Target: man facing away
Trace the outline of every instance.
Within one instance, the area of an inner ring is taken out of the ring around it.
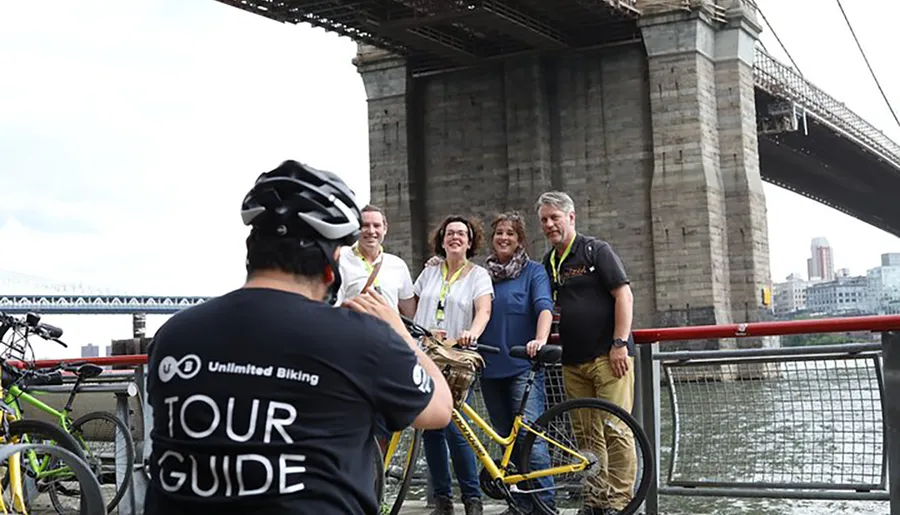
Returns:
[[[380,416],[390,431],[411,425],[425,430],[446,427],[453,405],[450,391],[438,368],[419,349],[396,312],[376,292],[368,292],[347,301],[344,308],[333,308],[330,301],[342,282],[337,262],[341,247],[356,241],[361,217],[352,191],[336,175],[288,160],[274,170],[261,175],[242,203],[242,220],[252,228],[247,241],[247,279],[243,287],[176,314],[156,332],[148,365],[148,394],[153,413],[151,479],[145,502],[146,515],[317,514],[376,514],[373,425]]]
[[[402,314],[410,318],[414,317],[416,307],[411,276],[406,262],[396,255],[385,252],[383,248],[383,242],[388,230],[388,221],[383,211],[376,206],[367,205],[361,209],[361,227],[359,239],[353,246],[342,248],[339,263],[342,280],[342,286],[338,293],[338,303],[360,294],[378,262],[382,265],[372,285],[377,292],[383,296],[388,303]]]
[[[568,398],[593,397],[608,400],[630,413],[633,407],[634,387],[633,359],[634,345],[631,332],[633,299],[629,281],[621,261],[607,242],[577,233],[575,226],[575,209],[573,200],[565,192],[551,191],[540,195],[536,206],[543,233],[553,248],[544,256],[543,262],[551,279],[551,287],[559,314],[559,333],[563,350],[562,357],[564,387]],[[582,514],[616,515],[631,500],[637,464],[633,437],[623,423],[618,431],[608,426],[610,422],[572,420],[573,430],[580,448],[596,451],[601,466],[600,473],[589,478],[585,486],[585,504]]]
[[[411,276],[407,264],[399,257],[384,251],[383,242],[388,230],[387,218],[381,209],[372,205],[367,205],[361,209],[361,226],[358,240],[351,246],[342,247],[339,261],[340,275],[343,282],[337,292],[337,304],[361,294],[379,262],[381,263],[371,287],[386,300],[391,307],[409,318],[414,317],[416,306]],[[379,439],[382,452],[386,451],[390,436],[390,432],[381,417],[376,417],[375,434]]]

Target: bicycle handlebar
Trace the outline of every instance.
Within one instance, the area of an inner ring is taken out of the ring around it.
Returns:
[[[63,367],[56,367],[48,369],[36,369],[32,368],[20,369],[9,364],[5,360],[1,360],[0,365],[2,379],[2,384],[7,387],[11,385],[17,384],[23,387],[35,386],[58,385],[63,385],[62,373]]]
[[[420,337],[433,337],[432,333],[423,327],[419,325],[411,319],[400,313],[400,317],[406,327],[407,331],[415,338]]]
[[[492,354],[500,354],[500,348],[498,347],[480,343],[476,343],[472,348],[477,351]]]
[[[52,341],[68,349],[68,345],[58,339],[65,333],[62,328],[46,323],[40,322],[41,316],[35,313],[28,313],[23,317],[17,317],[0,313],[0,339],[4,336],[9,329],[19,329],[36,334],[43,339],[48,341]]]
[[[414,338],[427,337],[433,337],[432,333],[409,318],[401,314],[400,315],[401,319],[409,332]],[[476,342],[473,345],[462,348],[493,354],[499,354],[501,350],[497,347]]]

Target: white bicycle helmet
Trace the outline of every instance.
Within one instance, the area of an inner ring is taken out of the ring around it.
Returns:
[[[273,170],[259,176],[253,187],[244,198],[241,209],[242,222],[263,234],[275,237],[286,237],[317,244],[325,254],[336,277],[331,289],[335,293],[341,284],[339,269],[332,256],[336,247],[356,243],[361,225],[361,212],[353,191],[336,175],[289,159]]]

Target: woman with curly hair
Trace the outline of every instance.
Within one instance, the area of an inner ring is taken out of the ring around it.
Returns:
[[[451,215],[444,219],[432,236],[432,244],[435,254],[443,259],[441,266],[426,267],[415,281],[414,290],[417,305],[414,319],[416,323],[431,330],[434,336],[457,340],[463,346],[472,344],[480,337],[490,318],[493,289],[491,278],[486,269],[471,262],[483,239],[482,229],[476,220],[457,215]],[[444,429],[425,431],[423,435],[423,445],[434,491],[436,508],[432,515],[453,514],[453,509],[450,470],[450,458],[460,487],[466,515],[481,515],[482,506],[476,456],[459,431],[452,423]]]

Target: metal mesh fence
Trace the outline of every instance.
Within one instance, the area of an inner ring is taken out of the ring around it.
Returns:
[[[668,483],[673,486],[747,487],[805,489],[880,489],[885,483],[885,452],[881,400],[882,388],[880,361],[876,352],[855,355],[776,357],[754,359],[663,362],[671,413],[672,452],[669,463]]]
[[[845,105],[805,79],[796,71],[783,64],[761,49],[756,50],[754,73],[756,85],[772,95],[792,101],[802,106],[812,115],[827,124],[855,138],[898,168],[900,168],[900,146]]]
[[[663,486],[807,490],[884,490],[886,482],[886,454],[882,416],[883,384],[879,351],[866,350],[861,352],[823,355],[812,352],[806,355],[662,360],[663,383],[660,429]],[[545,368],[547,408],[566,400],[560,365]],[[427,468],[424,457],[420,451],[413,489],[407,499],[425,499]],[[468,402],[489,422],[479,383],[475,382]],[[500,456],[500,448],[478,429],[474,429],[492,456]]]

